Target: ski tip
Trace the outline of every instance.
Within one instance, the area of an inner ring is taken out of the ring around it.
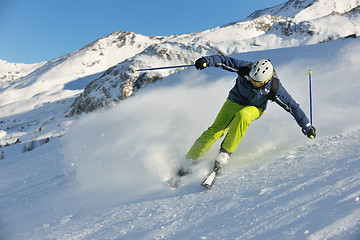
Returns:
[[[211,190],[213,185],[210,185],[203,182],[201,185],[205,187],[209,190]]]
[[[217,171],[214,171],[209,174],[211,175],[207,175],[209,176],[202,182],[202,185],[209,189],[212,189],[213,186],[216,178]]]

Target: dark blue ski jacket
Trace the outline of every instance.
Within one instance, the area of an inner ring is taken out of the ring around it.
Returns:
[[[264,110],[266,109],[268,101],[268,95],[270,91],[272,81],[274,77],[278,78],[276,73],[274,69],[273,77],[264,87],[258,88],[254,88],[247,75],[245,76],[238,75],[235,86],[230,90],[228,97],[230,100],[241,105],[250,105],[255,106]],[[310,125],[309,120],[299,105],[291,96],[282,85],[280,81],[278,90],[274,100],[275,102],[287,111],[294,117],[298,124],[302,129],[306,129]],[[218,67],[232,72],[236,72],[252,63],[247,61],[244,61],[229,57],[220,55],[214,55],[212,56],[205,56],[203,57],[206,61],[208,67]]]

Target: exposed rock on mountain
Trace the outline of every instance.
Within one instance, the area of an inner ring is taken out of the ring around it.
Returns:
[[[90,83],[85,89],[83,93],[75,100],[71,107],[71,110],[68,116],[73,116],[84,112],[87,113],[106,106],[110,106],[130,96],[135,92],[148,84],[163,78],[180,70],[181,69],[173,69],[158,71],[151,71],[134,73],[135,66],[142,68],[146,68],[151,67],[150,62],[159,66],[165,66],[170,62],[175,65],[188,64],[192,64],[196,57],[206,54],[216,54],[220,53],[213,49],[199,46],[195,47],[191,45],[186,46],[178,43],[165,42],[161,44],[156,44],[149,47],[135,57],[129,59],[109,69],[99,78]]]

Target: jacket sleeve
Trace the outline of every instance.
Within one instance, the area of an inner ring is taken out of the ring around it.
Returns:
[[[275,98],[275,102],[288,112],[294,117],[298,124],[302,129],[306,129],[310,124],[309,120],[306,115],[300,107],[299,105],[291,96],[281,84],[280,82],[278,90],[277,95]]]
[[[202,57],[206,60],[206,62],[209,67],[219,67],[225,70],[233,72],[236,72],[241,68],[250,64],[251,64],[251,62],[240,60],[234,58],[221,55],[213,55],[211,56],[206,56]]]

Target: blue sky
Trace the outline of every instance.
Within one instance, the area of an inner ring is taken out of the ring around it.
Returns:
[[[286,2],[286,0],[275,0],[271,1],[261,0],[242,1],[238,0],[208,0],[204,1],[194,0],[183,0],[179,1],[163,0],[146,1],[132,0],[23,0],[0,0],[0,58],[9,62],[33,63],[50,60],[81,48],[86,45],[117,30],[134,32],[148,36],[167,36],[173,34],[179,34],[197,32],[234,22],[242,20],[256,10],[274,6]]]

